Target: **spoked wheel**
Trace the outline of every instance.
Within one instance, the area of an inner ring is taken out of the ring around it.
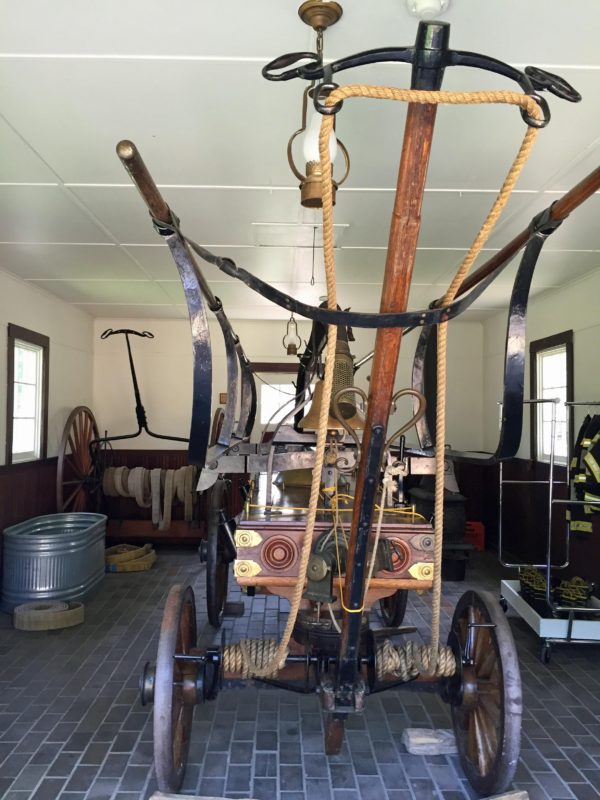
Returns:
[[[398,627],[402,624],[406,611],[408,596],[408,590],[397,590],[393,595],[383,598],[379,602],[380,613],[386,627]]]
[[[194,706],[197,701],[197,665],[193,662],[173,658],[177,654],[188,654],[196,644],[196,615],[194,597],[191,587],[177,584],[172,587],[168,595],[161,626],[154,683],[154,708],[153,727],[155,768],[159,790],[163,792],[177,792],[182,783],[187,762]]]
[[[219,479],[212,488],[208,500],[206,556],[207,610],[210,624],[217,629],[222,623],[227,594],[229,571],[229,565],[232,559],[228,551],[227,532],[221,529],[221,512],[224,508],[226,496],[227,484],[225,480]],[[232,546],[230,542],[229,551]]]
[[[99,496],[100,480],[94,459],[90,450],[90,443],[98,437],[98,430],[94,416],[90,409],[85,406],[78,406],[69,414],[63,433],[58,454],[57,477],[57,511],[62,512],[80,512],[96,508]]]
[[[455,610],[448,642],[460,660],[459,673],[450,683],[450,697],[453,725],[462,766],[466,776],[475,790],[485,796],[503,793],[513,780],[520,750],[522,699],[521,681],[517,652],[508,622],[495,597],[491,593],[470,591],[461,597]]]

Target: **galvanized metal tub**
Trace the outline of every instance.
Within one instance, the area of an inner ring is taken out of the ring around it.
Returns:
[[[101,514],[81,512],[54,514],[33,518],[5,529],[3,533],[3,577],[0,609],[10,614],[16,606],[24,603],[42,600],[80,600],[96,587],[102,580],[105,573],[104,558],[106,523],[107,517]]]

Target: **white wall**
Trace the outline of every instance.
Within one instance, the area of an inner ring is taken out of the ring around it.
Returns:
[[[530,301],[527,319],[527,355],[530,342],[567,330],[572,329],[574,341],[574,400],[589,400],[600,399],[600,315],[598,309],[598,299],[600,295],[600,269],[582,280],[561,289],[549,290],[535,297]],[[484,444],[486,449],[494,448],[498,438],[498,411],[496,403],[501,397],[506,326],[506,313],[496,315],[484,323],[484,394],[483,398]],[[520,451],[518,457],[530,458],[529,431],[529,415],[526,410]],[[525,397],[529,397],[529,358],[526,364]],[[576,429],[586,410],[582,408],[575,416]]]
[[[189,322],[182,320],[96,319],[94,325],[94,392],[93,409],[102,431],[106,428],[111,436],[136,431],[135,406],[124,337],[116,336],[100,341],[100,334],[107,328],[147,329],[156,335],[154,340],[131,337],[137,375],[150,429],[158,433],[180,436],[189,435],[192,386],[192,355]],[[480,449],[482,444],[482,324],[454,322],[449,327],[448,440],[454,447],[462,449]],[[232,324],[251,361],[298,361],[285,355],[281,342],[286,323],[279,321],[233,320]],[[213,410],[218,404],[218,394],[227,390],[224,350],[220,330],[215,322],[210,322],[214,357],[213,372]],[[410,385],[410,374],[417,333],[406,337],[403,343],[396,385],[398,389]],[[351,344],[351,352],[359,358],[373,349],[374,333],[354,330],[357,341]],[[149,438],[144,434],[140,438],[119,444],[124,448],[178,448],[178,444]],[[405,401],[393,421],[397,428],[409,412],[409,401]],[[357,384],[366,389],[369,368],[366,364],[357,374]],[[299,321],[299,332],[305,340],[309,335],[310,323]]]
[[[92,318],[55,297],[0,270],[0,358],[1,370],[0,391],[0,463],[5,464],[6,441],[7,325],[12,323],[50,337],[48,434],[48,457],[56,456],[65,422],[71,410],[77,405],[92,405]]]

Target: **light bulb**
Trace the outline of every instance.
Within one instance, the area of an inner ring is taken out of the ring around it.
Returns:
[[[432,18],[445,12],[449,4],[449,0],[406,0],[406,3],[408,11],[415,16],[422,18]]]
[[[322,115],[315,109],[312,112],[310,120],[303,138],[302,151],[306,163],[320,161],[319,144],[319,139],[322,119]],[[329,154],[332,165],[337,153],[337,142],[334,130],[332,129],[329,139]]]

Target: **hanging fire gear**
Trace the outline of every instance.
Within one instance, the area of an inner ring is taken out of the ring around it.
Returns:
[[[570,475],[571,497],[583,504],[572,506],[566,513],[566,518],[569,523],[571,532],[581,535],[588,535],[592,533],[592,516],[600,510],[600,414],[592,417],[588,414],[585,418],[578,433],[570,464]]]

